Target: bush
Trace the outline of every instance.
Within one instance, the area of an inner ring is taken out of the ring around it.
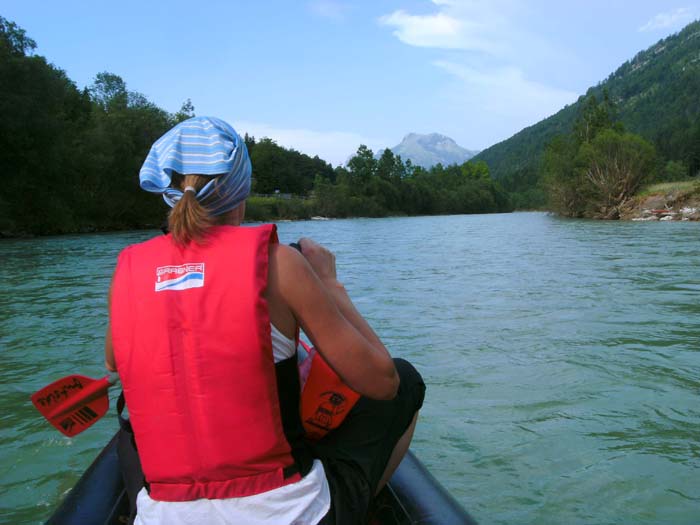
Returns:
[[[584,143],[579,152],[583,162],[586,167],[584,171],[586,181],[590,186],[590,197],[587,204],[588,215],[596,218],[611,219],[619,219],[620,209],[638,190],[645,179],[653,179],[656,161],[656,153],[653,145],[640,136],[629,133],[621,133],[611,129],[600,132],[590,143]]]

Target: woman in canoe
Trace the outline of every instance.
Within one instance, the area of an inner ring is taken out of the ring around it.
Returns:
[[[275,226],[240,227],[251,185],[251,166],[245,144],[231,126],[217,118],[196,117],[180,123],[155,142],[139,174],[142,189],[161,194],[170,207],[169,234],[125,248],[119,256],[110,291],[110,324],[106,339],[106,366],[119,372],[146,482],[138,494],[136,523],[277,524],[362,523],[372,498],[387,481],[408,448],[426,387],[420,376],[408,362],[393,358],[352,303],[342,284],[337,280],[334,254],[310,239],[300,240],[301,251],[278,243]],[[341,425],[314,443],[306,438],[299,413],[300,397],[297,345],[300,327],[343,382],[361,395]]]

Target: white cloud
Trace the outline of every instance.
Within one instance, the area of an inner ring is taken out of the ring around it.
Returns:
[[[693,10],[686,7],[682,7],[666,12],[657,14],[653,17],[644,25],[639,28],[639,31],[644,32],[667,29],[683,26],[693,20],[694,16]]]
[[[467,44],[464,40],[462,23],[458,20],[443,13],[432,15],[410,15],[401,9],[379,19],[381,24],[396,28],[393,34],[403,42],[410,45],[421,47],[462,48]]]
[[[344,19],[350,7],[346,4],[335,0],[314,0],[307,4],[309,10],[314,14],[320,17],[336,21],[340,21]]]
[[[574,91],[548,85],[529,73],[527,68],[549,75],[541,65],[570,64],[574,61],[561,44],[555,46],[540,35],[528,31],[526,20],[536,15],[532,8],[516,0],[432,0],[433,10],[427,14],[415,14],[400,10],[381,17],[378,23],[394,28],[393,34],[401,41],[412,46],[429,47],[444,51],[444,56],[432,64],[451,75],[434,96],[439,102],[438,108],[444,107],[446,113],[461,120],[460,126],[454,128],[472,148],[491,144],[558,111],[564,106],[577,100],[578,96]]]
[[[502,0],[488,3],[463,0],[432,0],[438,8],[437,13],[421,15],[410,14],[400,9],[378,19],[379,24],[395,28],[393,34],[401,41],[411,46],[478,51],[497,54],[503,53],[507,47],[500,35],[506,33],[505,27],[507,20],[500,13],[511,2]]]
[[[312,156],[318,155],[322,159],[336,166],[343,164],[354,154],[361,143],[375,150],[381,147],[386,147],[387,141],[363,136],[357,133],[338,131],[331,131],[327,132],[298,128],[280,128],[269,124],[243,121],[233,121],[235,129],[242,135],[246,133],[258,139],[265,137],[272,139],[281,146],[294,149]]]
[[[466,122],[479,122],[488,123],[483,128],[471,130],[475,133],[474,144],[477,138],[488,143],[505,138],[510,134],[555,113],[567,104],[577,101],[578,95],[573,92],[548,86],[527,78],[519,68],[512,66],[507,66],[488,69],[476,69],[467,65],[453,61],[439,60],[434,65],[450,74],[454,79],[443,91],[442,95],[455,112],[463,113]],[[487,128],[493,131],[493,137],[485,137]]]

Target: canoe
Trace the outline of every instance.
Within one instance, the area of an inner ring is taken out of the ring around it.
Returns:
[[[368,519],[368,525],[476,525],[475,521],[463,508],[429,472],[410,450],[388,484],[374,500]],[[119,467],[115,435],[93,462],[46,523],[50,525],[85,524],[124,525],[129,513],[129,506]]]

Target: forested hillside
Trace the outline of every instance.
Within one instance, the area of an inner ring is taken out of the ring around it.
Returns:
[[[700,170],[700,21],[696,21],[678,33],[660,41],[621,66],[604,81],[592,88],[574,104],[566,107],[554,115],[479,153],[474,159],[485,161],[489,166],[493,177],[501,182],[508,191],[516,192],[517,205],[543,205],[543,194],[537,188],[542,169],[541,160],[546,146],[554,137],[570,133],[583,110],[586,98],[593,96],[601,102],[607,92],[615,112],[613,119],[623,124],[626,129],[647,139],[655,146],[661,164],[674,161],[685,170],[684,176],[695,176]],[[665,174],[662,165],[658,173]],[[681,172],[675,168],[674,172],[677,176]]]

